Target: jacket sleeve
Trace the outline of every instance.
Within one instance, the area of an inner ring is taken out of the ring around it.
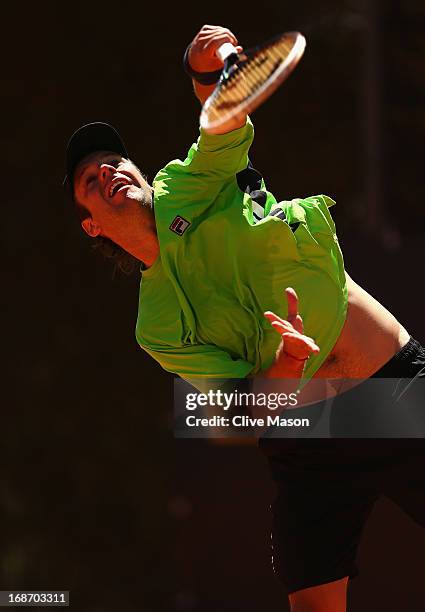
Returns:
[[[190,147],[185,160],[174,160],[168,163],[156,176],[153,183],[156,195],[160,198],[164,193],[168,198],[176,188],[183,195],[186,186],[195,193],[199,192],[202,196],[211,195],[223,187],[227,180],[233,179],[238,172],[246,168],[248,164],[248,153],[254,137],[254,129],[251,121],[248,117],[245,126],[224,134],[219,135],[207,134],[201,127],[199,139]],[[193,200],[193,195],[187,194]]]
[[[224,134],[217,135],[213,134],[207,134],[201,127],[198,141],[192,146],[184,163],[186,164],[191,173],[197,174],[201,174],[210,178],[222,181],[234,176],[240,171],[246,168],[248,164],[248,153],[254,137],[254,129],[251,121],[248,116],[245,126]]]

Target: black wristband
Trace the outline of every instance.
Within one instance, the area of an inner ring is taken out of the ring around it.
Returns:
[[[198,72],[193,70],[190,65],[188,59],[189,50],[191,45],[189,45],[186,49],[183,59],[183,67],[185,71],[192,79],[196,80],[199,84],[204,85],[212,85],[216,83],[219,79],[222,73],[222,69],[212,72]]]

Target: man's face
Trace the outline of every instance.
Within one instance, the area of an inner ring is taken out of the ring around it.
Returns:
[[[136,217],[143,219],[143,208],[152,204],[152,190],[137,167],[130,160],[126,159],[115,153],[103,151],[99,151],[87,156],[78,164],[74,176],[74,199],[89,212],[90,216],[82,221],[82,227],[91,236],[103,235],[113,239],[119,222],[120,228],[128,222],[134,222]]]

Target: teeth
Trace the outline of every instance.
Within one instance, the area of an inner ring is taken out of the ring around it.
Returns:
[[[114,194],[119,188],[128,184],[126,181],[120,180],[111,184],[109,192],[109,197],[113,197]]]

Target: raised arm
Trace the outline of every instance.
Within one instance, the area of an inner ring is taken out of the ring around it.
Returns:
[[[202,105],[213,92],[219,75],[219,71],[223,68],[223,63],[216,54],[217,49],[224,43],[229,42],[235,46],[238,52],[242,51],[242,47],[238,45],[238,41],[235,35],[228,29],[220,26],[204,25],[194,38],[189,47],[187,55],[187,61],[189,70],[199,73],[212,73],[217,72],[216,81],[212,84],[206,85],[199,83],[196,79],[192,77],[192,81],[195,94]],[[245,124],[246,119],[243,119],[234,129],[241,127]]]

